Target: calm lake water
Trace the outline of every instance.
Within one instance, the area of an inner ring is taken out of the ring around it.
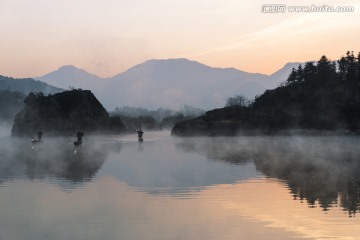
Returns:
[[[171,137],[169,132],[145,132],[143,145],[137,142],[136,135],[85,137],[83,146],[75,152],[70,138],[46,138],[43,143],[32,148],[29,139],[0,137],[0,240],[26,239],[31,240],[49,239],[94,240],[105,239],[144,240],[161,239],[165,240],[274,239],[360,239],[360,150],[360,137],[343,136],[339,137],[275,137],[181,138]]]

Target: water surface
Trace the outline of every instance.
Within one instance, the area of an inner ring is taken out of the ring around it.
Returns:
[[[45,138],[43,143],[32,148],[28,139],[0,137],[0,239],[133,239],[278,239],[359,239],[360,233],[358,216],[360,200],[360,156],[358,148],[360,142],[358,137],[310,137],[275,137],[179,138],[171,137],[168,132],[145,132],[143,145],[138,143],[135,135],[85,137],[83,146],[75,151],[72,145],[73,138]]]

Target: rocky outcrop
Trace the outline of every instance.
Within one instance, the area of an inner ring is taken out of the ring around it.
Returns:
[[[197,118],[179,122],[173,127],[172,131],[172,135],[183,136],[199,136],[203,135],[210,136],[229,136],[236,135],[240,129],[248,129],[249,126],[245,126],[245,122],[240,120],[248,115],[248,108],[226,107],[227,108],[217,109],[206,112],[206,114],[202,116]]]
[[[12,129],[12,136],[32,136],[35,132],[41,131],[48,135],[64,135],[73,134],[78,131],[82,131],[88,133],[92,132],[109,133],[107,132],[115,133],[124,132],[126,128],[118,117],[110,118],[109,115],[101,104],[89,90],[73,90],[46,96],[41,93],[30,93],[25,100],[25,108],[16,115]]]

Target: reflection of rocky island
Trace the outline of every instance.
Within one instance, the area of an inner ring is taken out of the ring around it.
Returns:
[[[73,134],[80,130],[86,132],[122,132],[126,129],[119,117],[109,117],[109,115],[101,104],[91,92],[87,90],[73,90],[46,96],[40,93],[36,94],[32,93],[25,99],[25,108],[16,115],[12,130],[12,136],[30,136],[39,131],[43,131],[46,135],[57,134],[55,135]]]
[[[103,164],[108,154],[109,149],[101,144],[95,144],[92,140],[88,140],[84,145],[75,152],[71,143],[68,138],[47,138],[45,142],[32,148],[26,139],[16,138],[9,142],[2,142],[6,145],[2,149],[2,160],[0,164],[0,180],[5,181],[9,179],[25,177],[31,179],[41,179],[47,177],[54,177],[67,180],[74,182],[81,182],[91,180]]]
[[[360,77],[360,59],[349,52],[338,61],[338,66],[324,56],[317,62],[308,62],[303,66],[293,69],[286,82],[274,90],[268,90],[263,94],[255,99],[251,105],[240,104],[210,111],[198,118],[177,123],[172,130],[172,134],[180,136],[199,135],[223,135],[252,134],[256,133],[269,134],[287,132],[292,129],[310,130],[345,131],[355,132],[360,130],[360,103],[359,99]]]
[[[269,177],[280,179],[285,181],[288,186],[291,193],[295,199],[305,200],[312,207],[318,205],[326,211],[332,207],[338,205],[352,215],[360,211],[360,154],[358,150],[360,140],[355,137],[240,137],[238,138],[204,138],[202,142],[194,138],[184,138],[182,143],[177,146],[190,151],[196,151],[205,154],[208,159],[217,159],[236,164],[245,163],[252,160],[255,165],[257,170]]]

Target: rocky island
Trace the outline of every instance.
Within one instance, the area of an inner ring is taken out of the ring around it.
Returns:
[[[26,106],[16,115],[11,132],[12,136],[33,136],[36,132],[41,131],[49,135],[70,135],[79,131],[83,131],[89,133],[119,133],[123,132],[127,129],[119,117],[110,117],[105,109],[91,91],[78,89],[45,96],[43,93],[30,93],[24,101]]]
[[[338,133],[356,133],[360,131],[360,52],[356,58],[352,52],[348,52],[339,61],[335,62],[329,60],[326,56],[322,56],[318,62],[308,62],[293,69],[286,82],[275,89],[265,91],[265,93],[259,96],[249,105],[234,105],[206,112],[206,114],[197,118],[177,123],[172,130],[172,135],[182,136],[205,135],[210,136],[248,134],[273,134],[311,132],[328,131]]]

